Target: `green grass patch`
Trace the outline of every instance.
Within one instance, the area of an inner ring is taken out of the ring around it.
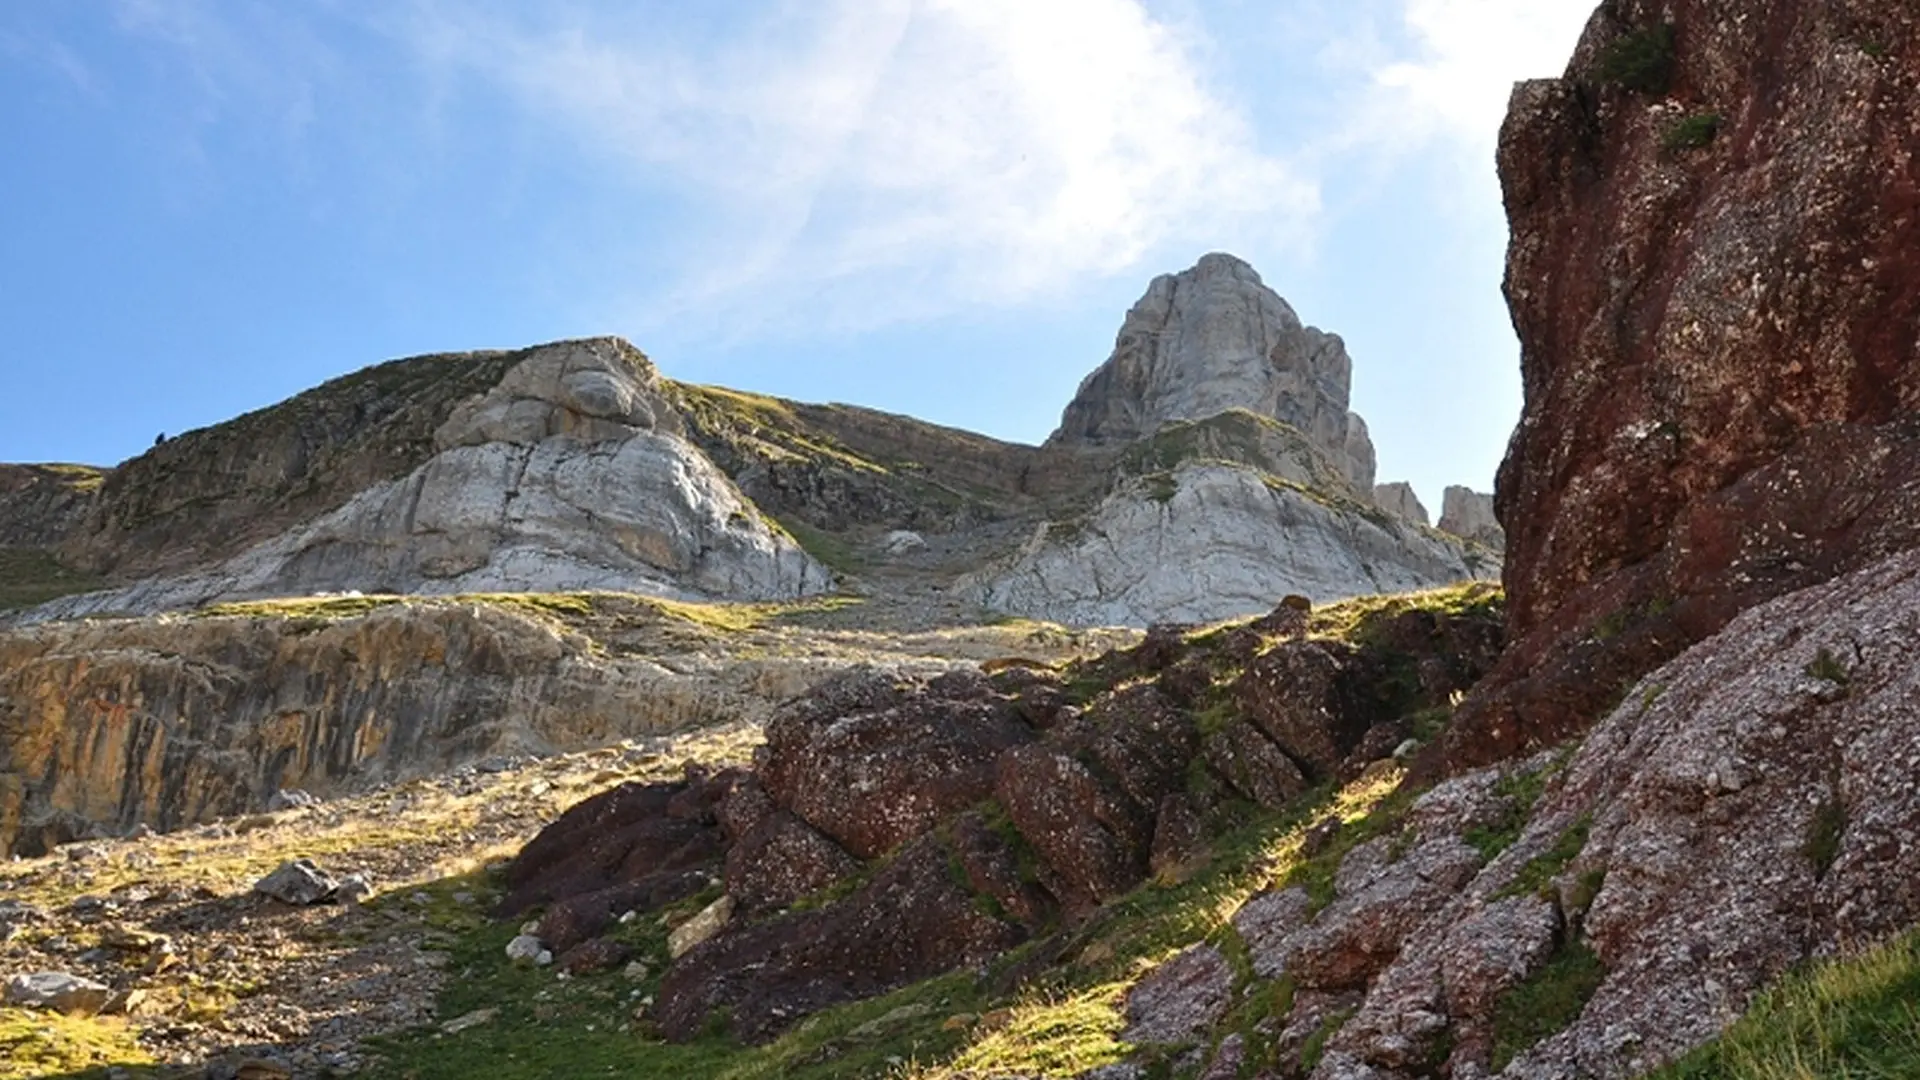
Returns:
[[[1303,1042],[1300,1054],[1300,1067],[1303,1072],[1310,1073],[1318,1067],[1324,1057],[1326,1045],[1353,1015],[1353,1010],[1341,1010],[1325,1018],[1317,1029]]]
[[[1802,850],[1819,876],[1824,877],[1837,859],[1848,822],[1848,816],[1843,802],[1837,796],[1822,804],[1809,826]]]
[[[1876,1080],[1920,1076],[1920,933],[1910,933],[1883,946],[1818,966],[1786,979],[1758,999],[1746,1015],[1713,1042],[1650,1076],[1648,1080]]]
[[[840,575],[857,574],[866,567],[867,561],[850,542],[838,535],[815,527],[790,515],[775,520],[800,547],[821,564]]]
[[[1530,860],[1516,876],[1515,880],[1495,894],[1495,900],[1532,894],[1549,895],[1551,882],[1584,850],[1590,833],[1591,815],[1583,815],[1576,823],[1561,833],[1551,848]]]
[[[1502,995],[1494,1005],[1492,1069],[1498,1073],[1518,1056],[1542,1040],[1562,1031],[1574,1021],[1603,981],[1607,972],[1597,956],[1585,943],[1574,940],[1564,943],[1541,969]]]
[[[68,568],[44,548],[0,547],[0,611],[26,609],[65,596],[92,591],[103,587],[104,582],[95,576]]]
[[[1721,129],[1723,118],[1720,113],[1699,113],[1689,115],[1676,121],[1667,128],[1662,138],[1662,147],[1671,154],[1705,147],[1713,142]]]
[[[1556,770],[1551,766],[1530,772],[1518,771],[1501,778],[1495,792],[1507,800],[1507,811],[1499,821],[1469,830],[1463,839],[1479,851],[1483,858],[1490,861],[1519,839],[1533,808]]]
[[[31,1077],[55,1077],[92,1080],[105,1080],[109,1066],[137,1066],[154,1064],[154,1058],[140,1047],[126,1021],[112,1018],[82,1018],[14,1008],[0,1008],[0,1080],[24,1080]],[[149,1070],[133,1068],[133,1076],[153,1076]]]
[[[1830,683],[1843,690],[1849,686],[1851,679],[1851,673],[1847,666],[1826,646],[1821,646],[1805,669],[1807,676]]]
[[[1309,632],[1312,636],[1363,645],[1377,642],[1388,622],[1411,611],[1427,611],[1446,618],[1481,617],[1499,619],[1504,611],[1505,595],[1498,585],[1486,582],[1473,582],[1437,589],[1390,595],[1361,597],[1315,608],[1309,616]]]
[[[1626,34],[1608,45],[1602,52],[1598,72],[1601,80],[1639,93],[1664,94],[1670,89],[1676,67],[1675,33],[1673,24],[1662,23]]]

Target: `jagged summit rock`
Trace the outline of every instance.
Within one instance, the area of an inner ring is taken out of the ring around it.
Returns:
[[[1443,495],[1443,507],[1438,527],[1440,531],[1478,543],[1494,550],[1503,550],[1505,546],[1505,533],[1495,514],[1494,498],[1491,494],[1476,492],[1467,487],[1455,485],[1446,488]]]
[[[1403,481],[1375,485],[1373,493],[1374,501],[1383,510],[1419,525],[1426,526],[1431,524],[1429,513],[1410,484]]]
[[[1364,422],[1349,409],[1351,362],[1340,337],[1304,325],[1291,306],[1264,283],[1252,266],[1231,255],[1213,252],[1185,272],[1157,277],[1126,316],[1110,358],[1084,380],[1048,444],[1116,444],[1149,437],[1170,422],[1200,420],[1240,407],[1296,427],[1335,462],[1358,493],[1371,494],[1375,464],[1374,451]]]

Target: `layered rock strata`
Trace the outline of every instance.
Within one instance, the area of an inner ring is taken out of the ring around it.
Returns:
[[[262,613],[47,624],[0,633],[0,854],[39,852],[70,839],[122,834],[139,824],[162,831],[261,808],[282,788],[325,796],[501,755],[546,754],[691,728],[763,721],[783,702],[837,672],[881,658],[909,673],[936,672],[989,657],[1055,658],[1078,655],[1087,645],[1077,638],[982,631],[890,638],[769,628],[714,630],[639,600],[607,598],[387,602],[355,614],[356,601],[335,601],[345,614],[266,607]]]
[[[1510,537],[1505,571],[1517,648],[1455,734],[1454,762],[1486,761],[1579,729],[1631,680],[1752,605],[1920,541],[1912,417],[1920,397],[1920,218],[1911,119],[1920,100],[1920,21],[1909,6],[1877,0],[1823,5],[1757,0],[1730,17],[1725,5],[1699,0],[1620,0],[1596,12],[1564,77],[1520,85],[1500,138],[1499,162],[1512,232],[1506,287],[1521,345],[1526,408],[1499,476],[1497,509]]]

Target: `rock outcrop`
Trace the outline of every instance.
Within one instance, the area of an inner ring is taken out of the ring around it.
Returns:
[[[78,465],[43,464],[37,465],[0,465],[0,547],[49,547],[59,543],[76,530],[85,518],[102,483],[104,474],[100,470]]]
[[[1476,492],[1465,486],[1448,486],[1444,492],[1442,513],[1437,528],[1442,532],[1468,540],[1494,551],[1503,551],[1505,547],[1505,532],[1495,515],[1493,495]]]
[[[1193,463],[1123,484],[1083,518],[1040,525],[1011,560],[981,576],[981,602],[994,609],[1082,625],[1134,625],[1165,620],[1200,622],[1264,611],[1288,594],[1325,602],[1353,596],[1414,590],[1440,584],[1493,576],[1498,566],[1490,555],[1374,508],[1336,499],[1257,470],[1225,464]]]
[[[1405,482],[1394,482],[1375,485],[1373,496],[1375,504],[1385,511],[1418,525],[1425,526],[1431,525],[1429,513],[1410,484]]]
[[[1910,6],[1881,0],[1828,4],[1757,0],[1736,13],[1708,0],[1619,0],[1596,12],[1564,77],[1518,86],[1500,142],[1499,165],[1512,229],[1506,288],[1521,343],[1526,407],[1498,480],[1499,517],[1509,528],[1506,570],[1517,647],[1453,734],[1455,764],[1491,760],[1582,728],[1629,682],[1754,604],[1920,542],[1920,453],[1911,419],[1920,396],[1920,221],[1911,118],[1920,103],[1920,21]]]
[[[548,346],[520,355],[491,389],[456,403],[431,435],[432,455],[402,476],[370,483],[336,509],[205,570],[145,580],[119,589],[62,600],[35,613],[41,620],[102,612],[145,614],[228,600],[339,591],[444,595],[475,592],[609,590],[675,597],[750,600],[786,599],[828,590],[832,577],[783,532],[772,526],[682,434],[678,414],[658,395],[658,377],[646,359],[620,341],[599,339]]]
[[[1375,463],[1372,445],[1363,421],[1349,409],[1351,363],[1340,337],[1304,325],[1286,301],[1265,285],[1253,267],[1230,255],[1214,252],[1183,273],[1159,276],[1126,316],[1111,357],[1085,379],[1048,444],[1116,444],[1148,438],[1169,422],[1202,420],[1237,407],[1296,427],[1340,467],[1348,483],[1363,497],[1371,493]]]
[[[851,671],[786,704],[773,718],[754,769],[691,774],[683,785],[621,786],[577,806],[526,847],[508,874],[507,918],[546,904],[538,935],[552,949],[572,948],[608,930],[625,910],[647,914],[698,891],[703,875],[721,871],[739,918],[674,960],[651,1015],[670,1039],[692,1039],[722,1015],[736,1035],[759,1042],[816,1012],[966,965],[980,965],[1061,922],[1083,921],[1157,872],[1173,873],[1204,844],[1210,827],[1243,798],[1278,805],[1316,783],[1355,776],[1402,744],[1405,716],[1443,703],[1491,666],[1500,644],[1497,593],[1475,586],[1426,608],[1409,603],[1363,613],[1353,642],[1311,636],[1308,614],[1286,605],[1259,620],[1197,637],[1163,626],[1136,647],[1055,671],[1019,666],[925,677],[879,667]],[[1218,729],[1195,718],[1208,704],[1242,718]],[[1182,1022],[1184,1031],[1218,1011],[1216,1000]]]
[[[1920,805],[1910,781],[1920,742],[1910,714],[1920,681],[1920,551],[1911,551],[1826,584],[1756,607],[1641,682],[1561,766],[1545,765],[1551,779],[1515,843],[1460,887],[1393,933],[1392,962],[1377,966],[1363,1003],[1328,1044],[1316,1080],[1408,1080],[1445,1061],[1454,1076],[1627,1078],[1641,1075],[1713,1037],[1769,983],[1803,963],[1880,941],[1920,922]],[[1584,971],[1577,1010],[1536,1044],[1505,1047],[1511,1062],[1493,1060],[1500,997],[1556,964]],[[1464,775],[1426,795],[1407,826],[1418,838],[1487,818],[1486,799],[1499,788],[1497,771]],[[1281,946],[1289,974],[1303,987],[1319,988],[1336,928],[1381,933],[1380,918],[1342,920],[1342,899]],[[1367,861],[1360,847],[1345,860],[1349,868]]]

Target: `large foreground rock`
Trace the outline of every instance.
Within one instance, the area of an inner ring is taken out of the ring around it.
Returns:
[[[1751,610],[1643,681],[1585,740],[1543,797],[1518,841],[1418,926],[1398,934],[1405,950],[1371,985],[1364,1005],[1331,1041],[1317,1078],[1397,1080],[1423,1075],[1434,1054],[1451,1054],[1452,1075],[1486,1076],[1499,995],[1574,948],[1591,948],[1601,972],[1590,999],[1566,1028],[1524,1052],[1500,1076],[1626,1080],[1718,1034],[1768,984],[1806,961],[1877,942],[1920,923],[1920,801],[1911,782],[1920,747],[1910,708],[1920,690],[1920,550]],[[1471,774],[1431,795],[1455,827],[1472,819]],[[1290,941],[1298,951],[1317,930],[1308,929]]]
[[[1505,574],[1517,647],[1453,732],[1454,764],[1488,761],[1587,725],[1623,686],[1755,603],[1833,576],[1920,541],[1920,449],[1911,419],[1920,395],[1920,218],[1910,152],[1911,118],[1920,106],[1920,18],[1901,0],[1831,3],[1620,0],[1596,12],[1564,77],[1518,86],[1500,141],[1499,162],[1512,232],[1506,287],[1521,345],[1526,407],[1498,480],[1498,513],[1510,536]]]

